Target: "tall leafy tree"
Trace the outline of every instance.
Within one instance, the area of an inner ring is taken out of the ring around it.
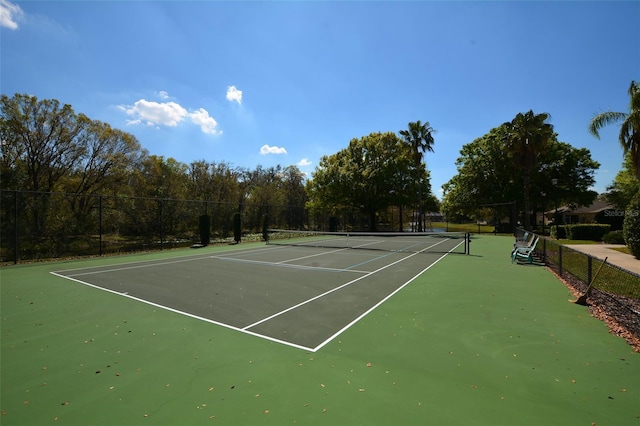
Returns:
[[[92,225],[87,220],[96,204],[97,197],[91,197],[120,187],[135,168],[138,160],[146,154],[132,135],[112,128],[107,124],[89,118],[83,114],[76,114],[70,105],[62,105],[55,99],[38,100],[35,96],[17,94],[10,98],[4,94],[0,99],[0,128],[2,132],[2,189],[16,189],[38,192],[37,196],[28,197],[30,203],[25,202],[23,207],[30,234],[60,240],[59,236],[72,229],[83,230]],[[52,192],[67,192],[68,206],[61,205],[59,196],[55,197],[57,204],[53,204]],[[73,217],[72,227],[65,223],[63,218]],[[55,220],[46,219],[49,214],[55,214]]]
[[[633,170],[633,163],[630,154],[626,154],[622,169],[617,174],[613,182],[606,188],[607,190],[606,196],[608,201],[614,204],[615,207],[619,209],[625,209],[633,199],[634,195],[640,192],[640,181],[636,177]]]
[[[548,202],[552,200],[554,204],[560,203],[574,207],[590,205],[597,198],[597,193],[590,189],[595,183],[594,171],[601,167],[599,163],[591,158],[590,150],[583,148],[576,148],[567,143],[558,141],[554,138],[549,142],[543,159],[536,169],[531,181],[531,193],[540,197],[543,192]],[[556,185],[553,184],[552,179],[557,179]]]
[[[0,117],[2,121],[3,136],[2,153],[14,159],[13,168],[23,168],[26,179],[20,183],[19,189],[45,192],[57,190],[61,178],[68,174],[74,164],[83,153],[77,142],[77,136],[84,130],[88,123],[79,119],[70,105],[62,105],[56,100],[39,100],[34,96],[23,94],[16,94],[12,99],[3,94],[0,100]]]
[[[474,216],[480,206],[490,204],[495,205],[495,212],[501,217],[512,217],[509,203],[514,201],[521,207],[524,202],[524,194],[522,190],[521,166],[512,161],[504,161],[504,142],[509,133],[509,126],[504,124],[492,130],[487,134],[462,147],[459,157],[456,162],[458,173],[443,186],[444,191],[443,208],[448,214]],[[589,188],[595,183],[594,172],[600,165],[592,159],[588,150],[575,148],[567,143],[557,141],[555,134],[547,143],[545,152],[540,154],[535,167],[531,171],[529,186],[532,202],[531,204],[541,208],[553,201],[576,205],[589,205],[597,195]],[[556,188],[552,183],[551,178],[557,178],[560,183]]]
[[[346,206],[361,211],[368,219],[370,230],[377,230],[377,215],[384,209],[398,203],[407,203],[412,189],[416,188],[411,181],[414,174],[410,147],[393,132],[386,133],[375,133],[356,139],[351,140],[348,147],[333,155],[322,158],[308,185],[311,200],[314,205],[335,206]]]
[[[554,136],[553,126],[546,122],[551,116],[547,113],[536,114],[531,110],[525,113],[518,113],[511,122],[503,123],[507,131],[507,136],[505,140],[507,153],[522,171],[522,176],[524,200],[524,223],[526,230],[531,228],[530,218],[531,204],[531,177],[533,172],[539,163],[541,156],[545,154],[549,142]]]
[[[625,155],[630,153],[632,164],[632,169],[636,177],[640,180],[640,82],[631,81],[628,93],[630,99],[628,112],[620,112],[608,111],[598,114],[593,117],[589,126],[589,131],[596,137],[600,139],[599,130],[609,124],[620,123],[620,130],[618,140],[623,149]]]
[[[614,123],[620,123],[620,130],[618,139],[625,155],[630,156],[631,162],[631,168],[636,179],[640,181],[640,83],[632,80],[628,90],[628,94],[630,99],[628,112],[617,112],[609,111],[598,114],[592,118],[589,128],[590,132],[595,136],[599,138],[599,131],[602,127]],[[635,216],[626,214],[623,224],[623,234],[627,245],[636,257],[640,259],[640,220]],[[637,213],[640,202],[640,193],[637,193],[632,199],[630,203],[627,207],[627,211]]]
[[[515,180],[519,170],[512,161],[504,161],[504,140],[507,134],[505,125],[493,129],[487,134],[462,147],[460,155],[456,161],[458,173],[449,181],[443,185],[444,194],[442,210],[449,216],[474,216],[478,210],[477,206],[487,204],[504,204],[498,213],[502,217],[512,217],[512,207],[507,204],[517,200],[521,202],[522,190]]]
[[[84,218],[89,216],[96,208],[99,200],[98,196],[113,192],[118,192],[120,187],[127,182],[129,177],[137,168],[147,155],[134,136],[120,130],[112,128],[109,124],[96,120],[92,120],[83,114],[79,114],[78,120],[84,123],[82,130],[76,137],[76,144],[80,148],[78,157],[74,163],[69,165],[70,172],[62,181],[61,190],[68,193],[68,199],[75,223],[81,226],[86,222]]]
[[[413,164],[415,173],[416,184],[418,188],[418,230],[420,233],[423,229],[423,216],[422,193],[420,180],[422,176],[420,172],[423,159],[423,154],[428,151],[433,153],[434,135],[435,131],[428,122],[422,123],[419,119],[418,121],[408,123],[408,130],[400,130],[399,133],[407,144],[411,147]]]

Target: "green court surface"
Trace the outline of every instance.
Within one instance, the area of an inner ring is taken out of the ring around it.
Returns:
[[[210,425],[640,425],[640,356],[623,340],[610,334],[604,324],[590,316],[587,308],[568,302],[575,297],[543,267],[511,264],[509,254],[513,239],[499,236],[474,236],[470,255],[416,254],[371,254],[359,260],[359,249],[320,261],[311,258],[284,267],[274,251],[257,254],[266,247],[256,244],[6,267],[0,269],[1,323],[0,425]],[[275,311],[282,320],[291,305],[315,306],[309,300],[326,292],[334,298],[317,297],[324,303],[266,328],[259,328]],[[204,280],[229,301],[223,306],[208,298]]]

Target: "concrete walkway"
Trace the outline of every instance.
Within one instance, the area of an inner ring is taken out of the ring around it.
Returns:
[[[612,249],[623,247],[625,245],[602,244],[586,244],[582,245],[567,245],[565,246],[603,260],[607,257],[607,262],[629,271],[633,272],[640,275],[640,260],[631,255]]]

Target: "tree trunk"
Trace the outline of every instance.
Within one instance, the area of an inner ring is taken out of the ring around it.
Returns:
[[[531,224],[530,217],[531,219],[530,204],[530,196],[529,192],[530,186],[530,174],[529,170],[525,170],[524,181],[524,226],[526,230],[531,230]]]

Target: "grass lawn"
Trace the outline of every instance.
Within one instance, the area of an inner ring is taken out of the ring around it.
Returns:
[[[561,239],[557,240],[553,240],[560,244],[565,245],[585,245],[600,244],[600,242],[593,241],[589,240],[576,240],[564,239]]]
[[[620,246],[622,247],[616,247],[612,249],[626,254],[631,254],[631,253],[628,247],[624,246]]]
[[[467,223],[463,224],[448,222],[432,222],[431,224],[432,228],[437,229],[442,229],[453,232],[460,232],[483,233],[494,233],[494,225],[479,225],[472,223]]]

